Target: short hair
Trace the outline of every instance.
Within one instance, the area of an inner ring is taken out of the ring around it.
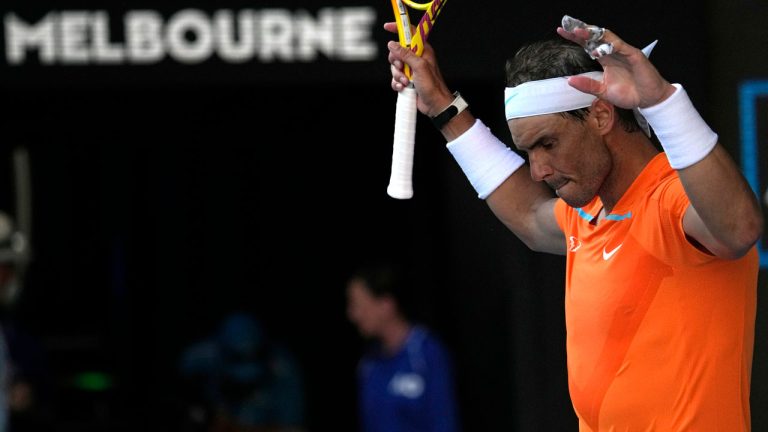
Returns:
[[[540,80],[566,76],[570,76],[595,71],[603,71],[601,65],[590,57],[582,47],[570,41],[560,38],[537,41],[526,45],[518,50],[513,57],[507,60],[505,65],[506,87],[513,87],[529,81]],[[633,132],[641,130],[632,110],[616,107],[620,123],[626,132]],[[589,107],[559,113],[571,117],[583,122],[589,111]]]
[[[413,320],[419,317],[414,294],[415,289],[412,270],[407,266],[390,262],[376,261],[361,265],[350,275],[349,280],[358,279],[364,282],[369,292],[376,298],[389,297],[393,298],[397,305],[399,311],[406,319]]]

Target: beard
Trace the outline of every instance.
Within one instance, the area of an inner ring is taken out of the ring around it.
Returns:
[[[563,195],[558,195],[571,207],[576,208],[580,208],[585,206],[591,202],[594,198],[596,194],[583,194],[573,195],[565,194]]]
[[[555,190],[556,194],[572,208],[580,208],[585,206],[591,202],[598,194],[601,181],[594,177],[593,180],[585,184],[585,183],[579,181],[569,180],[558,189]]]
[[[573,208],[580,208],[588,204],[593,201],[595,197],[599,195],[606,182],[613,168],[612,160],[607,152],[603,153],[597,152],[592,154],[591,158],[582,160],[580,165],[582,168],[575,177],[568,176],[566,182],[556,191],[557,195]]]

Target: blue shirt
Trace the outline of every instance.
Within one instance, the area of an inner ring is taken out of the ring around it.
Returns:
[[[375,347],[361,359],[358,369],[359,400],[361,427],[364,432],[457,432],[459,428],[453,381],[453,369],[448,354],[436,337],[423,327],[417,326],[411,330],[403,347],[394,355],[384,354],[379,346]]]

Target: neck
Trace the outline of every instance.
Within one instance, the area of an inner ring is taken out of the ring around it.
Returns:
[[[645,167],[659,152],[650,140],[642,132],[626,133],[622,131],[614,135],[606,136],[606,145],[612,156],[612,168],[599,191],[599,195],[604,207],[601,217],[611,212],[617,203]]]
[[[380,336],[384,350],[389,353],[392,354],[396,353],[404,344],[408,336],[412,326],[405,320],[401,318],[396,318],[389,325],[384,328]]]

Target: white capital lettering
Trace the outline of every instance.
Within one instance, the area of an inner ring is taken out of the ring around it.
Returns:
[[[377,53],[376,46],[371,37],[371,29],[376,17],[374,8],[368,7],[351,7],[342,9],[340,21],[337,27],[341,33],[337,36],[341,39],[336,43],[340,47],[339,54],[339,58],[352,61],[360,61],[373,60]]]
[[[93,57],[100,63],[121,63],[124,56],[124,52],[123,47],[117,44],[113,44],[110,39],[110,34],[109,17],[106,11],[97,11],[92,14],[91,18],[92,40],[92,45]]]
[[[37,50],[41,63],[46,64],[52,64],[55,60],[56,55],[55,44],[54,23],[56,19],[56,14],[52,12],[48,14],[36,24],[32,25],[28,24],[12,13],[7,13],[4,18],[6,53],[6,57],[9,64],[13,65],[17,65],[25,62],[28,49]]]
[[[126,14],[124,21],[128,58],[133,63],[145,64],[159,62],[165,54],[163,42],[161,35],[162,27],[162,18],[158,12],[150,10],[135,10]]]
[[[169,20],[166,30],[166,38],[169,54],[178,61],[185,63],[199,63],[209,58],[213,52],[213,36],[211,24],[207,17],[202,11],[191,9],[187,9],[178,12]]]

